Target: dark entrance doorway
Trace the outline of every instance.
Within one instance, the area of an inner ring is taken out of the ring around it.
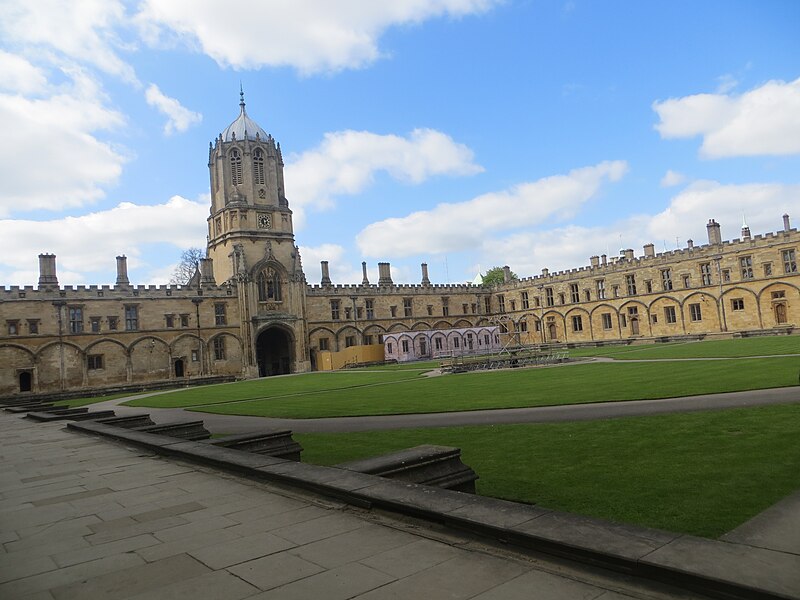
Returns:
[[[278,327],[271,327],[260,333],[256,341],[256,355],[260,377],[291,373],[292,347],[290,334]]]
[[[174,370],[176,378],[183,378],[185,374],[185,366],[184,359],[176,359],[174,363]]]
[[[19,373],[19,392],[28,392],[32,391],[32,373],[29,371],[24,371]]]

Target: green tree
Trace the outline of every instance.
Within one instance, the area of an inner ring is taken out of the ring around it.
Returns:
[[[179,263],[177,264],[169,282],[171,284],[185,285],[190,281],[198,267],[200,259],[205,258],[205,252],[199,248],[192,247],[182,251]]]
[[[497,266],[496,267],[490,268],[483,277],[483,286],[492,286],[504,283],[505,279],[503,267]],[[511,280],[517,280],[518,277],[512,270],[511,275]]]

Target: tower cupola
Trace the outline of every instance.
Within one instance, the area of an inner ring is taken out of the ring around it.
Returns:
[[[229,142],[237,140],[266,140],[272,137],[253,120],[247,114],[245,106],[243,89],[240,88],[240,115],[222,132],[221,137],[223,142]]]

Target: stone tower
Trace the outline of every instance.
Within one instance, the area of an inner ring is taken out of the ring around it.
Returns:
[[[284,193],[283,164],[280,145],[245,112],[244,92],[240,92],[240,114],[209,147],[211,203],[208,225],[208,257],[213,259],[215,281],[235,283],[240,302],[245,373],[252,377],[305,371],[309,368],[304,315],[305,299],[305,278],[293,233],[292,214]]]

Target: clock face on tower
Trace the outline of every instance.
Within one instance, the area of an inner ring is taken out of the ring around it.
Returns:
[[[257,217],[257,224],[260,229],[270,229],[272,224],[271,221],[271,214],[260,213]]]

